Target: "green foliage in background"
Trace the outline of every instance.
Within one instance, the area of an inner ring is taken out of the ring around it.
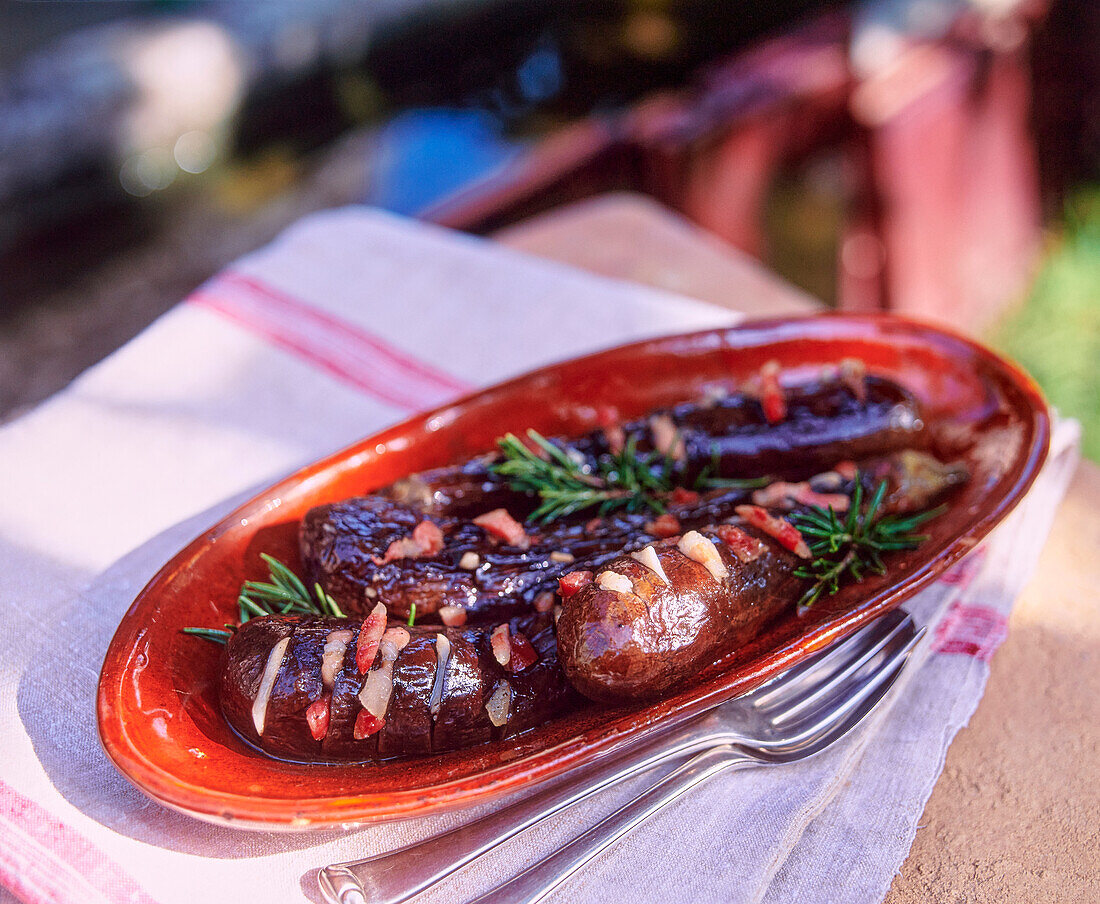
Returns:
[[[1080,419],[1084,429],[1084,455],[1100,463],[1100,186],[1094,186],[1076,194],[1067,206],[1064,226],[1048,249],[1025,305],[1000,325],[991,338],[993,344],[1024,366],[1040,384],[1050,402],[1066,415]]]

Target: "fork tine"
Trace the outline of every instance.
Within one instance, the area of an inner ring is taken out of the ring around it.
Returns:
[[[897,637],[880,662],[876,662],[869,674],[849,678],[850,686],[842,691],[836,689],[826,703],[804,717],[801,722],[786,726],[782,732],[782,738],[775,741],[763,741],[757,746],[760,751],[775,753],[779,751],[806,746],[821,736],[835,730],[837,726],[848,721],[855,715],[861,718],[866,710],[865,703],[870,700],[877,701],[876,693],[887,682],[891,683],[912,650],[924,635],[924,628],[906,637]]]
[[[781,707],[775,707],[775,714],[771,720],[777,725],[791,721],[842,686],[848,679],[859,674],[885,650],[889,649],[896,639],[909,637],[915,629],[911,618],[905,618],[892,630],[845,663],[840,664],[831,674],[822,674],[816,683],[803,682],[800,687],[791,689],[791,693],[784,696]]]
[[[804,693],[853,661],[858,660],[869,650],[881,648],[883,642],[894,635],[904,623],[912,620],[904,610],[893,610],[874,622],[740,698],[741,702],[760,710],[777,708],[784,705],[786,700]]]

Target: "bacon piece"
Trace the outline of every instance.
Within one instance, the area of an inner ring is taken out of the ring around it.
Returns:
[[[305,715],[312,737],[316,740],[323,740],[327,734],[329,725],[331,694],[326,692],[306,709]]]
[[[716,528],[716,532],[720,539],[742,563],[748,563],[759,557],[764,551],[764,546],[759,540],[733,525],[721,525]]]
[[[446,605],[439,608],[439,613],[440,619],[444,625],[451,627],[458,627],[466,624],[467,620],[467,610],[459,606]]]
[[[660,539],[665,539],[679,535],[682,529],[679,520],[673,515],[669,513],[663,513],[653,520],[645,523],[644,528],[649,534]]]
[[[575,594],[583,587],[591,583],[594,579],[593,571],[576,571],[568,573],[559,578],[559,593],[563,599],[571,597]]]
[[[560,551],[552,551],[549,556],[550,560],[556,563],[565,564],[569,564],[575,561],[575,556],[571,553]]]
[[[357,642],[355,658],[357,671],[361,674],[365,674],[373,664],[380,640],[386,630],[387,612],[385,605],[379,601],[362,625]]]
[[[364,709],[357,716],[353,729],[353,738],[356,740],[362,740],[378,732],[385,724],[384,718],[379,718],[373,715],[368,711]]]
[[[850,497],[841,493],[824,493],[813,490],[809,482],[790,483],[781,481],[777,481],[753,492],[752,497],[753,503],[761,507],[793,509],[797,505],[831,508],[837,512],[846,512],[850,505]]]
[[[412,538],[421,547],[421,555],[431,556],[436,555],[442,550],[444,543],[443,534],[439,526],[428,520],[423,520],[414,529]]]
[[[537,661],[538,655],[525,635],[517,631],[511,635],[511,655],[508,667],[514,674],[522,671]]]
[[[522,524],[515,520],[505,508],[499,508],[475,517],[472,523],[483,528],[487,533],[502,540],[510,545],[526,548],[530,543]]]
[[[777,540],[780,544],[800,557],[806,559],[812,558],[810,550],[798,529],[784,518],[772,515],[762,507],[754,505],[739,505],[735,510],[746,522],[758,528]]]
[[[585,523],[584,529],[586,533],[591,533],[599,529],[603,522],[603,519],[599,517],[594,517]]]
[[[674,504],[694,505],[698,503],[700,499],[700,495],[698,492],[681,487],[675,487],[671,493],[669,499]]]
[[[411,535],[391,542],[387,548],[383,558],[379,560],[375,557],[376,564],[383,564],[396,560],[406,558],[418,558],[428,555],[436,555],[443,549],[443,535],[441,529],[431,521],[424,520],[415,527]]]
[[[785,395],[779,381],[780,366],[778,361],[772,360],[764,364],[760,371],[760,400],[765,416],[769,423],[774,424],[778,423],[785,419],[787,414],[787,407]]]

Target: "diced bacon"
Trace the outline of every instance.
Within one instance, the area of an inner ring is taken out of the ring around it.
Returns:
[[[597,576],[596,581],[598,586],[602,589],[621,594],[631,594],[635,591],[633,585],[629,578],[614,571],[604,571]]]
[[[576,571],[568,573],[559,578],[559,594],[565,599],[572,596],[585,586],[593,582],[594,578],[593,571]]]
[[[290,641],[290,637],[286,637],[277,642],[269,653],[261,679],[256,697],[252,707],[252,716],[257,735],[262,736],[264,731],[269,700],[281,665]]]
[[[411,535],[391,542],[379,564],[383,564],[396,560],[406,558],[418,558],[437,554],[443,549],[443,535],[441,529],[431,521],[424,520],[415,527]]]
[[[644,527],[647,533],[660,539],[665,539],[679,535],[682,529],[679,520],[673,515],[669,513],[663,513],[653,520],[645,523]]]
[[[839,474],[844,478],[848,480],[852,480],[856,477],[858,470],[856,463],[850,460],[846,460],[836,464],[833,470]]]
[[[720,539],[743,564],[756,560],[764,551],[764,546],[759,540],[733,525],[721,525],[716,528],[716,532]]]
[[[511,642],[509,625],[505,622],[493,630],[490,636],[490,644],[494,657],[500,665],[507,667],[511,659]]]
[[[421,555],[431,556],[436,555],[442,550],[444,543],[443,534],[439,526],[428,520],[423,520],[415,528],[412,535],[413,540],[421,547]]]
[[[458,606],[448,605],[440,607],[439,612],[440,619],[447,627],[459,627],[466,624],[467,620],[467,613],[466,609]]]
[[[575,556],[567,552],[559,551],[552,551],[549,556],[550,560],[556,563],[565,564],[569,564],[575,561]]]
[[[362,740],[378,732],[385,724],[384,718],[380,718],[373,715],[368,711],[364,709],[357,716],[353,729],[353,738],[356,740]]]
[[[357,642],[355,659],[357,671],[361,674],[365,674],[373,664],[380,640],[386,630],[387,612],[385,605],[379,601],[375,606],[362,625]]]
[[[772,515],[767,511],[759,506],[753,505],[742,505],[736,507],[735,511],[748,523],[760,529],[776,540],[784,547],[793,552],[800,557],[806,559],[812,558],[810,550],[798,529],[784,518]]]
[[[609,451],[616,456],[625,448],[626,440],[625,432],[622,426],[615,424],[603,428]]]
[[[599,517],[594,517],[585,523],[584,529],[586,533],[591,533],[599,529],[603,523],[603,519]]]
[[[307,708],[305,715],[312,737],[316,740],[322,740],[327,734],[329,725],[331,694],[325,693]]]
[[[538,660],[538,654],[523,633],[517,631],[511,635],[511,654],[508,666],[509,670],[515,673],[522,671]]]
[[[638,551],[630,553],[631,557],[656,574],[659,579],[666,585],[670,583],[658,556],[655,549],[651,546],[647,546]]]
[[[720,582],[729,576],[729,572],[716,547],[710,539],[695,531],[688,531],[679,541],[678,548],[685,556],[704,566],[715,580]]]
[[[698,492],[681,487],[675,487],[671,493],[669,499],[672,504],[692,505],[697,504],[701,498]]]
[[[353,632],[349,629],[333,630],[328,634],[322,654],[321,676],[324,687],[331,689],[334,684],[336,675],[343,666],[347,645],[351,641]]]
[[[485,707],[491,722],[495,727],[501,727],[509,721],[512,698],[512,690],[508,681],[502,679],[495,686]]]
[[[777,481],[753,492],[752,497],[753,503],[761,507],[792,509],[798,505],[831,508],[838,512],[846,512],[850,505],[850,497],[839,493],[823,493],[813,490],[808,482],[792,483]]]
[[[534,608],[537,612],[542,613],[548,612],[553,609],[555,602],[555,597],[553,593],[549,591],[545,591],[536,595],[533,601]]]
[[[685,447],[681,433],[668,414],[660,414],[650,418],[649,423],[654,449],[659,453],[676,460],[682,460],[685,456]]]
[[[525,548],[529,543],[527,535],[522,525],[512,517],[506,509],[498,508],[474,518],[473,523],[481,527],[489,534],[511,545]]]
[[[779,381],[780,366],[778,361],[773,360],[768,362],[760,369],[760,401],[766,418],[770,424],[778,423],[786,418],[787,410],[786,398]]]
[[[405,628],[397,626],[387,629],[378,645],[380,664],[369,672],[357,697],[364,709],[378,720],[384,720],[392,691],[393,681],[392,677],[394,664],[400,652],[410,640],[409,632]]]

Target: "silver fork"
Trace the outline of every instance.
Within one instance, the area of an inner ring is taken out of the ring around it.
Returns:
[[[539,900],[601,852],[647,818],[709,776],[727,768],[795,761],[820,751],[854,727],[885,694],[920,635],[908,614],[897,609],[836,645],[784,673],[750,693],[730,701],[689,722],[621,752],[609,761],[460,827],[394,851],[359,860],[331,865],[319,871],[318,882],[324,897],[333,904],[397,904],[422,891],[530,827],[601,790],[660,765],[700,754],[672,771],[641,796],[547,858],[485,896],[485,900]]]

